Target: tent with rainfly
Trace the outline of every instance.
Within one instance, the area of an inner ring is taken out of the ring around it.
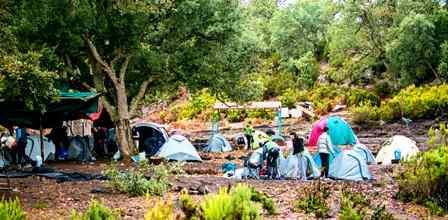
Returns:
[[[308,144],[308,146],[316,146],[319,137],[324,131],[324,127],[328,127],[328,133],[330,137],[332,142],[334,146],[341,145],[356,144],[356,136],[348,122],[347,122],[342,118],[338,116],[331,116],[327,118],[323,118],[314,124],[311,133]]]
[[[360,181],[373,179],[367,166],[367,162],[364,158],[359,152],[360,151],[351,150],[350,151],[344,152],[339,153],[334,159],[332,163],[329,168],[329,177],[333,179],[343,180]]]
[[[320,171],[318,167],[314,161],[310,153],[306,149],[302,153],[295,155],[291,155],[280,163],[280,174],[284,177],[290,179],[303,179],[301,180],[314,179],[320,177]]]
[[[158,153],[155,155],[169,160],[184,161],[202,161],[202,160],[199,155],[195,148],[187,138],[181,135],[172,135],[168,140],[160,149]]]
[[[219,134],[214,134],[208,141],[207,146],[205,149],[205,151],[212,152],[227,152],[232,150],[232,148],[230,144],[224,136],[218,133]]]

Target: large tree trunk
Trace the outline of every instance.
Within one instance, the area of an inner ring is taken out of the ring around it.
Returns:
[[[124,156],[130,156],[135,151],[134,148],[132,138],[130,120],[129,110],[126,92],[125,85],[119,83],[116,89],[117,101],[117,107],[118,121],[116,122],[117,136],[117,141]]]

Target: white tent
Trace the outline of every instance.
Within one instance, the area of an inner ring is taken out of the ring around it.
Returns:
[[[36,161],[36,157],[41,155],[41,148],[40,137],[38,136],[29,136],[27,140],[27,144],[25,148],[25,153],[31,160]],[[43,138],[44,144],[44,148],[43,153],[44,151],[44,156],[43,161],[49,160],[53,160],[55,155],[56,150],[55,147],[54,143],[50,140],[50,141],[45,137]]]
[[[400,135],[396,135],[386,141],[378,153],[376,158],[376,162],[385,165],[390,165],[392,160],[396,159],[396,154],[400,154],[400,160],[406,160],[413,156],[417,155],[419,151],[415,141],[412,140],[407,137]]]
[[[199,155],[194,147],[186,137],[179,135],[172,135],[168,140],[160,149],[158,153],[156,155],[163,158],[170,160],[183,161],[202,161]]]

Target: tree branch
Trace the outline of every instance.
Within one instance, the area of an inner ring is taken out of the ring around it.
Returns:
[[[140,102],[143,98],[146,93],[147,88],[149,84],[159,77],[160,76],[151,76],[141,84],[140,87],[138,94],[132,99],[130,107],[130,115],[132,116],[136,114],[137,109]]]
[[[118,84],[116,76],[114,72],[108,64],[102,59],[93,43],[92,42],[86,35],[84,38],[87,45],[91,54],[96,62],[100,64],[101,68],[103,69],[114,84],[116,85]]]
[[[120,78],[120,83],[124,84],[126,71],[128,67],[130,60],[131,56],[129,55],[125,57],[125,60],[121,67],[120,71],[119,80]]]
[[[105,110],[108,112],[110,116],[112,121],[115,122],[117,118],[117,112],[115,107],[113,107],[113,105],[108,102],[110,101],[107,101],[105,97],[101,97],[101,101]]]

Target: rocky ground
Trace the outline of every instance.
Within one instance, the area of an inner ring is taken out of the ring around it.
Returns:
[[[151,207],[153,198],[139,197],[132,197],[109,190],[104,181],[97,180],[91,181],[58,183],[54,181],[39,177],[11,179],[11,184],[14,190],[10,192],[3,192],[3,196],[17,196],[21,199],[30,219],[65,219],[73,209],[80,210],[85,209],[92,198],[100,199],[107,205],[119,210],[124,219],[142,219],[147,209]],[[170,177],[172,185],[170,192],[162,198],[165,199],[176,200],[180,190],[186,188],[199,200],[204,193],[215,192],[221,187],[235,184],[242,182],[250,185],[261,191],[265,192],[273,198],[278,208],[278,214],[273,216],[264,215],[264,219],[312,219],[313,216],[294,211],[294,203],[318,181],[296,181],[288,180],[274,181],[258,180],[240,181],[232,180],[222,177],[221,166],[224,162],[231,160],[241,166],[243,157],[248,153],[243,151],[219,154],[201,153],[204,163],[186,163],[184,168],[187,174]],[[341,188],[347,188],[361,193],[370,200],[372,206],[383,204],[397,219],[418,219],[427,217],[427,210],[420,206],[412,204],[406,204],[396,200],[395,195],[397,191],[397,186],[393,178],[394,167],[382,167],[375,164],[369,167],[373,174],[375,180],[366,182],[322,181],[322,184],[328,184],[332,190],[331,199],[332,218],[336,218],[339,205],[338,200]],[[383,140],[396,134],[404,134],[416,140],[423,150],[425,146],[427,128],[438,123],[434,121],[414,122],[409,126],[399,123],[390,124],[383,126],[372,126],[368,127],[354,126],[360,140],[376,152]],[[72,162],[50,164],[50,166],[62,171],[100,173],[107,167],[107,162],[97,162],[93,164],[83,164]],[[307,122],[291,123],[288,129],[293,130],[307,131],[311,124]],[[0,181],[5,182],[5,178]]]

